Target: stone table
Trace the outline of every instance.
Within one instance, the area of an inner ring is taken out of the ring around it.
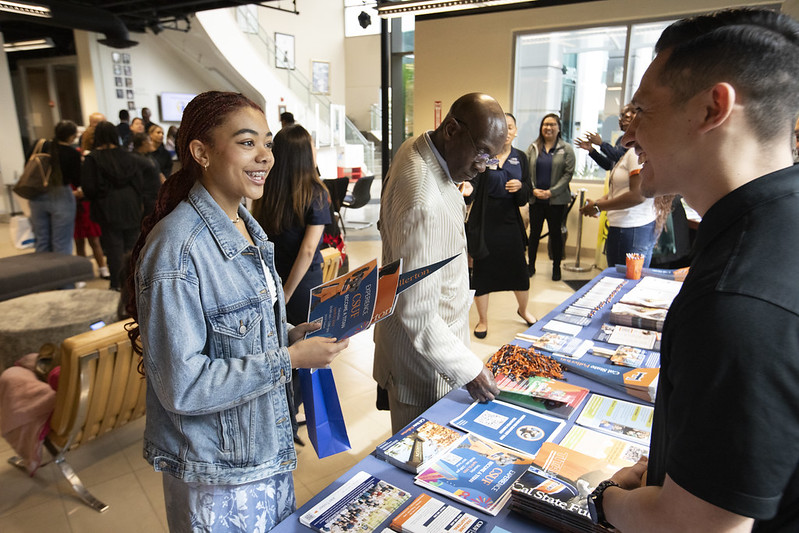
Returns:
[[[96,289],[74,289],[42,292],[23,296],[0,302],[0,370],[9,366],[20,357],[31,352],[37,352],[42,345],[48,342],[58,344],[65,339],[80,333],[90,330],[90,325],[100,321],[110,324],[117,321],[117,309],[120,293],[115,291]]]

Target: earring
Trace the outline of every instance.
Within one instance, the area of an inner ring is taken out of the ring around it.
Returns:
[[[204,168],[204,171],[207,171],[209,166],[209,165],[210,164],[206,163],[203,168]]]

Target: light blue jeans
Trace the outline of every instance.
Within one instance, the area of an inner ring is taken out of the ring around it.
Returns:
[[[35,252],[56,252],[71,255],[73,251],[73,237],[76,212],[76,201],[70,186],[59,186],[51,189],[30,201],[30,208],[31,212],[30,221],[35,237]]]
[[[644,268],[649,267],[655,242],[655,223],[654,221],[646,225],[637,227],[623,228],[611,226],[608,229],[608,233],[606,241],[606,253],[608,266],[611,267],[617,264],[626,265],[626,253],[639,253],[644,255]]]

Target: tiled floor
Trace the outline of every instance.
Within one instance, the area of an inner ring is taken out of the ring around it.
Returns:
[[[21,533],[45,531],[50,533],[167,532],[160,478],[141,457],[141,440],[144,424],[142,419],[78,449],[68,455],[68,459],[91,492],[111,507],[104,513],[96,513],[76,499],[53,463],[43,466],[32,479],[6,462],[14,453],[4,440],[0,440],[0,533]],[[375,384],[371,377],[373,344],[371,330],[352,337],[349,348],[332,364],[353,450],[320,460],[309,444],[299,449],[299,465],[294,476],[298,505],[305,502],[370,452],[391,433],[388,413],[375,410]],[[512,293],[497,293],[490,296],[488,336],[483,340],[472,339],[472,349],[486,360],[499,346],[527,327],[516,314],[516,302]],[[537,261],[538,274],[531,279],[530,311],[540,318],[573,292],[565,283],[549,281],[550,267],[542,250]],[[347,247],[352,267],[380,255],[379,235],[373,226],[362,230],[348,230]],[[377,220],[378,203],[374,198],[368,206],[344,215],[354,220]],[[0,257],[23,253],[12,247],[7,224],[0,224]],[[565,279],[590,278],[598,274],[597,269],[580,275],[563,270]],[[105,288],[108,282],[97,280],[88,283],[90,287]],[[476,322],[476,310],[470,310],[472,327]],[[379,191],[379,182],[372,187],[373,195]],[[300,434],[308,442],[304,427]]]

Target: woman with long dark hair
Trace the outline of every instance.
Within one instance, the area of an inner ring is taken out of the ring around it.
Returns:
[[[281,129],[274,137],[273,151],[275,164],[265,185],[263,196],[252,203],[252,214],[275,244],[275,265],[283,283],[289,322],[293,324],[304,322],[307,317],[311,289],[322,283],[322,269],[323,261],[320,250],[324,226],[331,222],[328,193],[316,170],[312,139],[306,129],[299,125],[292,125]]]
[[[285,385],[290,380],[291,368],[315,368],[327,365],[348,343],[318,337],[302,340],[315,326],[307,323],[287,328],[283,293],[273,261],[274,247],[241,202],[242,198],[259,199],[272,164],[272,138],[262,108],[238,93],[202,92],[185,107],[177,146],[183,166],[162,185],[153,215],[146,219],[131,258],[129,314],[137,322],[130,327],[130,339],[142,356],[142,366],[147,379],[147,418],[144,437],[144,457],[162,474],[169,531],[269,531],[295,508],[292,473],[296,463]]]
[[[529,146],[527,154],[530,164],[530,172],[533,189],[529,207],[530,213],[530,236],[528,254],[528,273],[531,277],[535,272],[535,262],[544,219],[547,223],[553,263],[552,272],[552,280],[557,281],[561,279],[560,265],[563,253],[563,242],[561,227],[565,210],[571,199],[571,192],[569,186],[575,167],[575,155],[571,146],[562,140],[560,117],[553,112],[544,116],[541,122],[537,139]]]
[[[305,322],[308,315],[311,289],[321,284],[323,280],[322,266],[323,262],[320,247],[325,226],[331,222],[330,202],[326,187],[318,177],[311,135],[301,125],[290,125],[284,127],[275,135],[273,149],[275,164],[265,185],[263,196],[253,202],[252,213],[275,245],[275,266],[282,280],[289,323],[294,324]],[[292,382],[287,388],[290,400],[295,443],[304,445],[298,434],[297,413],[302,400],[295,371]]]

